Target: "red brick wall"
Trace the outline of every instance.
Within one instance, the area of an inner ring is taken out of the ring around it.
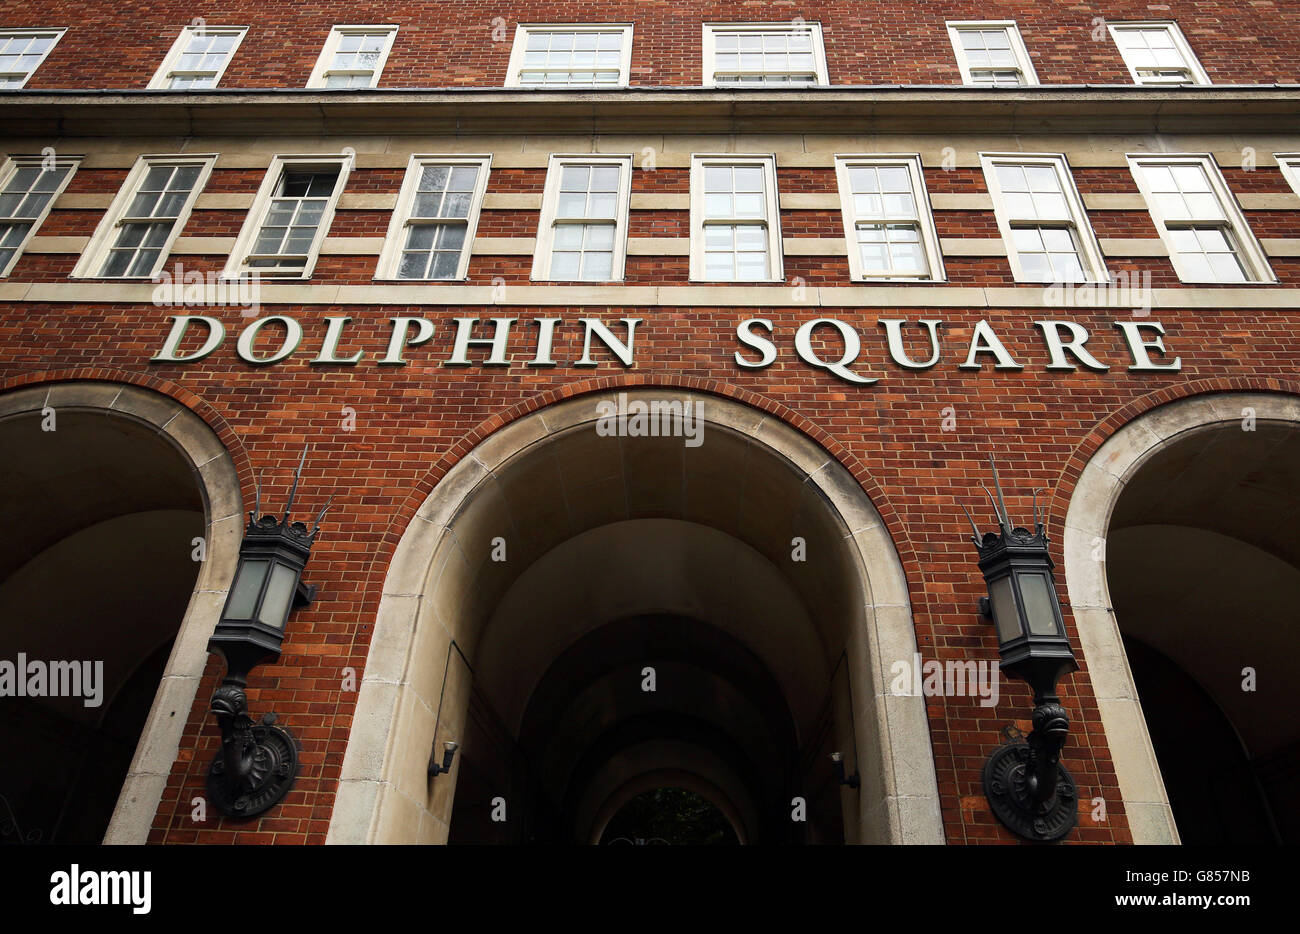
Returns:
[[[11,0],[0,11],[0,27],[62,26],[71,28],[30,82],[29,88],[145,88],[182,26],[201,14],[209,25],[241,25],[251,27],[220,85],[233,88],[304,87],[332,24],[398,24],[399,32],[380,81],[383,87],[502,86],[517,22],[633,22],[634,32],[631,84],[645,86],[700,85],[702,22],[805,20],[822,23],[830,81],[834,84],[961,84],[944,20],[1016,19],[1042,83],[1131,83],[1130,76],[1107,32],[1094,41],[1095,17],[1113,20],[1176,20],[1214,84],[1300,83],[1295,53],[1300,24],[1286,2],[1216,3],[1175,0],[1162,4],[1122,0],[1092,5],[1055,0],[1027,4],[981,0],[897,0],[886,5],[849,0],[756,3],[712,2],[685,4],[663,0],[499,3],[494,0],[416,0],[400,3],[347,0],[326,4],[227,2],[215,7],[165,0],[124,9],[119,3]]]

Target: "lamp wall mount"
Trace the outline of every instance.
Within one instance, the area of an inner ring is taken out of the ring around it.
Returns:
[[[283,516],[259,515],[261,507],[260,481],[240,549],[240,563],[225,607],[208,645],[209,651],[224,658],[226,673],[209,704],[221,732],[221,751],[210,764],[206,784],[210,803],[223,814],[236,819],[255,817],[279,803],[291,789],[298,775],[300,748],[297,739],[287,728],[275,725],[276,715],[269,712],[257,723],[249,713],[246,689],[249,673],[260,664],[280,657],[288,617],[293,609],[311,604],[318,589],[300,579],[329,503],[318,515],[313,529],[290,518],[307,452],[305,448],[295,473]]]

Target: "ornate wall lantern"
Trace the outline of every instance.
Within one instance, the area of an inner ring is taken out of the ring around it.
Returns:
[[[1012,526],[994,466],[990,459],[998,501],[985,488],[999,522],[999,531],[982,534],[967,511],[989,596],[979,599],[979,612],[996,626],[1002,670],[1030,685],[1034,693],[1033,729],[1026,741],[1002,746],[987,759],[983,774],[984,791],[996,816],[1004,825],[1025,839],[1046,843],[1064,838],[1077,823],[1077,791],[1071,775],[1058,761],[1070,727],[1067,714],[1055,692],[1059,677],[1079,669],[1069,644],[1055,588],[1045,526],[1039,521],[1035,495],[1033,511],[1034,530]]]
[[[301,576],[328,505],[322,510],[310,532],[303,522],[290,522],[290,514],[303,464],[300,460],[283,517],[259,516],[261,486],[241,544],[239,563],[222,615],[208,644],[208,651],[221,656],[227,664],[227,674],[213,696],[210,709],[217,719],[222,735],[222,749],[210,766],[207,782],[208,798],[220,812],[239,819],[258,815],[278,803],[292,787],[298,773],[298,743],[288,730],[274,725],[276,714],[268,713],[256,726],[249,714],[245,690],[249,672],[259,664],[279,658],[288,616],[294,608],[311,604],[317,588],[302,583]]]

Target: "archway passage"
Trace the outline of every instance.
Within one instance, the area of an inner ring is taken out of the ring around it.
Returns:
[[[717,788],[750,842],[842,841],[840,797],[830,778],[829,754],[847,742],[852,753],[851,720],[836,732],[831,671],[845,643],[841,609],[851,600],[840,530],[789,465],[759,455],[755,442],[738,432],[712,425],[696,448],[677,437],[603,436],[587,424],[551,435],[494,471],[494,480],[453,523],[464,558],[478,555],[472,588],[483,625],[459,645],[473,669],[449,843],[594,842],[611,798],[650,772],[679,771]],[[790,820],[791,800],[797,796],[814,799],[809,821]],[[491,801],[508,801],[507,820],[493,820]],[[796,536],[814,556],[790,554]],[[818,567],[816,577],[799,573],[807,564]],[[841,680],[844,709],[851,704]]]
[[[1132,675],[1181,840],[1186,843],[1300,842],[1300,814],[1294,792],[1300,769],[1300,723],[1288,715],[1300,677],[1296,604],[1300,594],[1300,424],[1255,419],[1246,417],[1178,435],[1146,460],[1128,480],[1112,514],[1106,552],[1110,592]]]
[[[0,821],[13,831],[2,842],[99,843],[104,837],[201,568],[193,552],[205,533],[204,502],[191,464],[153,425],[128,417],[53,405],[0,420],[0,664],[9,663],[12,678],[0,699],[0,747],[10,752],[0,758]]]
[[[333,842],[599,843],[609,822],[635,796],[662,788],[683,788],[713,803],[742,843],[943,841],[926,718],[921,698],[886,694],[888,663],[916,650],[905,581],[890,537],[860,486],[825,451],[773,417],[715,396],[647,388],[576,398],[513,423],[489,437],[441,481],[405,533],[389,570],[330,831]],[[599,414],[608,403],[630,413],[637,402],[696,406],[700,435],[609,425]],[[459,743],[451,773],[428,777],[425,764],[449,742]],[[861,775],[857,790],[837,783],[830,753],[841,752],[848,772]]]

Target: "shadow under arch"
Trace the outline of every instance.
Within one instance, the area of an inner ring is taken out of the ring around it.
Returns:
[[[1300,396],[1281,392],[1240,391],[1207,393],[1185,397],[1154,407],[1118,427],[1083,464],[1067,506],[1063,544],[1066,580],[1072,612],[1096,697],[1134,843],[1167,844],[1181,841],[1124,643],[1114,604],[1107,560],[1112,557],[1112,521],[1122,497],[1149,465],[1166,458],[1176,450],[1223,431],[1240,434],[1246,417],[1254,426],[1274,426],[1293,433],[1300,431]],[[1125,554],[1168,558],[1167,548],[1148,544]],[[1129,538],[1140,543],[1137,513],[1127,521]],[[1190,541],[1196,522],[1181,523],[1183,540]]]
[[[194,585],[177,595],[183,612],[163,643],[150,645],[151,662],[136,669],[124,683],[136,684],[158,672],[152,688],[140,687],[145,697],[126,697],[122,704],[135,705],[152,698],[122,784],[112,795],[115,801],[103,843],[142,844],[147,840],[207,659],[206,644],[220,614],[235,569],[242,532],[242,500],[235,463],[215,431],[189,408],[164,394],[131,383],[80,379],[32,383],[0,393],[0,430],[36,429],[49,412],[55,417],[55,435],[78,424],[115,426],[121,451],[155,450],[175,459],[182,476],[175,483],[188,486],[201,519],[193,531],[204,539],[204,561],[191,562],[192,541],[188,533],[183,537],[180,563],[193,567]],[[167,508],[132,514],[122,490],[100,491],[92,485],[84,493],[76,512],[80,529],[54,530],[34,546],[43,553],[56,549],[64,532],[81,538],[121,534],[136,542],[144,540],[160,521],[175,529],[177,510]],[[104,718],[119,718],[122,705],[110,701]],[[21,460],[5,466],[14,476],[22,476]],[[27,560],[22,568],[34,582],[37,578]],[[10,501],[10,519],[24,508]],[[61,440],[75,445],[75,439],[65,434]]]
[[[445,842],[462,758],[449,776],[427,778],[426,765],[434,746],[464,735],[480,648],[504,631],[517,634],[516,658],[540,663],[495,679],[497,716],[511,742],[529,695],[551,661],[584,634],[611,620],[641,613],[699,614],[745,640],[786,688],[805,750],[815,740],[844,751],[849,770],[861,772],[861,788],[840,790],[847,840],[865,842],[944,842],[924,699],[887,694],[890,661],[911,658],[916,645],[903,565],[879,514],[860,486],[827,451],[774,416],[730,399],[677,388],[631,388],[579,396],[523,416],[484,439],[441,478],[406,528],[389,564],[329,832],[329,842]],[[603,437],[597,430],[600,402],[617,405],[619,394],[630,400],[696,405],[704,443],[689,448],[680,437]],[[516,589],[535,566],[548,560],[567,572],[549,579],[582,592],[580,619],[561,613],[549,625],[520,626],[518,610],[530,605]],[[835,732],[821,736],[811,685],[826,698]],[[792,559],[792,530],[803,530],[810,561]],[[574,573],[594,561],[609,574]],[[492,561],[494,547],[505,547],[506,560]]]

